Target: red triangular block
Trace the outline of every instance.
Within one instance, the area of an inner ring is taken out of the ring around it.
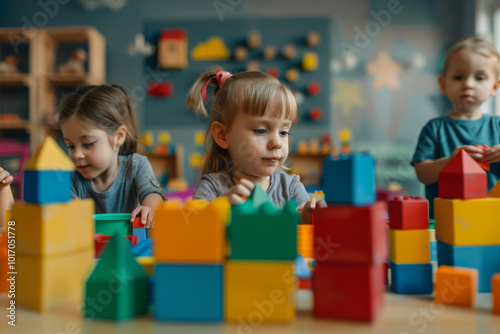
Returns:
[[[481,198],[487,197],[488,192],[487,175],[486,173],[470,155],[463,150],[460,150],[458,154],[450,160],[448,164],[443,168],[439,174],[439,197],[444,198],[464,199]]]

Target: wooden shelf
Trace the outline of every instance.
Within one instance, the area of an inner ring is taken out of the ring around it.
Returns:
[[[289,166],[293,168],[294,173],[299,175],[301,179],[301,182],[307,186],[310,185],[317,185],[321,183],[320,177],[323,169],[322,164],[324,159],[331,154],[319,153],[312,153],[308,154],[290,154],[288,158],[290,161]]]
[[[29,131],[30,127],[29,122],[27,121],[22,120],[16,121],[1,121],[1,118],[0,120],[0,129],[3,130],[23,130]]]
[[[19,73],[17,74],[0,74],[0,86],[22,86],[29,87],[31,80],[30,76],[27,74],[23,74]]]
[[[53,73],[55,74],[48,74],[47,76],[47,80],[51,83],[55,85],[64,86],[75,86],[87,83],[98,80],[92,79],[91,80],[91,76],[84,74],[81,75],[77,74],[57,74]]]
[[[183,178],[183,161],[184,151],[182,145],[177,145],[174,154],[166,154],[146,153],[138,152],[147,157],[151,164],[156,178],[160,178],[164,173],[168,173],[170,178]]]

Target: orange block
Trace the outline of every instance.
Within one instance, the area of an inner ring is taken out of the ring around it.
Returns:
[[[7,279],[7,272],[8,272],[12,271],[8,269],[8,245],[7,232],[6,232],[0,235],[0,293],[3,293],[8,291],[9,289],[9,285]]]
[[[478,285],[478,272],[476,269],[447,266],[444,265],[439,267],[436,274],[435,293],[435,302],[442,304],[466,307],[474,307],[476,304]]]
[[[227,252],[226,239],[226,226],[230,216],[230,202],[226,199],[217,199],[207,204],[205,201],[191,201],[182,206],[177,202],[165,202],[157,209],[155,217],[155,240],[154,255],[157,262],[215,263],[224,261]]]
[[[498,274],[493,275],[492,280],[492,288],[493,308],[493,312],[500,315],[500,273]]]

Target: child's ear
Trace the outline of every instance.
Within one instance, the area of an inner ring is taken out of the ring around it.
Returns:
[[[443,94],[446,94],[446,89],[445,80],[443,76],[439,76],[438,78],[438,82],[440,87]]]
[[[500,86],[500,80],[496,80],[492,88],[491,96],[492,94],[492,96],[496,94],[498,89]]]
[[[211,123],[210,129],[213,137],[218,146],[219,146],[224,149],[227,149],[229,146],[229,144],[226,137],[226,127],[221,123],[217,121],[215,121]]]
[[[120,126],[116,132],[115,137],[115,144],[118,148],[119,147],[124,143],[126,138],[127,130],[126,126],[122,125],[123,126]]]

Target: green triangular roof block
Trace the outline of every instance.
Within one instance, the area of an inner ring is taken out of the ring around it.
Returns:
[[[128,240],[122,236],[115,236],[110,239],[103,252],[100,259],[86,282],[85,317],[90,318],[113,320],[125,320],[130,318],[147,314],[148,310],[149,282],[148,275],[141,265],[136,261]]]
[[[271,203],[270,199],[267,194],[259,184],[256,184],[253,190],[247,199],[247,201],[251,203],[254,208],[260,207],[263,203],[267,203],[265,202]]]

